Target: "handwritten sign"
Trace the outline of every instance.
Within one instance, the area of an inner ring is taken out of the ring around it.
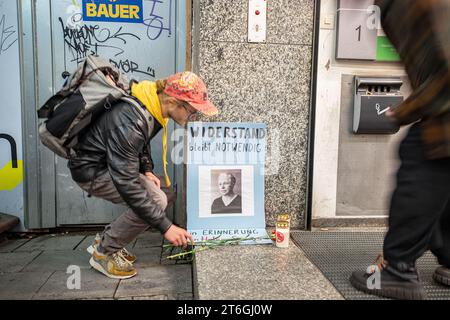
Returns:
[[[83,17],[84,21],[93,21],[114,22],[143,23],[143,5],[142,0],[83,0]]]
[[[256,238],[261,240],[251,243],[271,243],[267,236],[265,227],[264,192],[264,170],[266,139],[266,128],[265,124],[243,123],[209,123],[195,122],[188,125],[187,189],[187,215],[188,229],[196,241],[215,239],[246,238]]]

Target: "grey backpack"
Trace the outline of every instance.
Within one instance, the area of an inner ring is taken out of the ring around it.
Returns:
[[[77,144],[79,135],[101,114],[112,107],[119,100],[123,100],[136,106],[148,122],[151,115],[142,106],[139,101],[129,94],[129,84],[120,71],[104,59],[91,55],[86,58],[69,78],[64,87],[48,100],[38,111],[38,118],[48,119],[39,125],[39,136],[43,144],[59,156],[69,159],[76,154],[73,149]],[[114,79],[115,85],[107,81],[107,75]]]

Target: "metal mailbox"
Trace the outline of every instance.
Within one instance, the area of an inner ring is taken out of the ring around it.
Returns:
[[[385,113],[390,109],[394,109],[404,101],[404,96],[400,93],[400,89],[403,83],[401,79],[397,78],[390,78],[360,77],[356,76],[355,81],[354,112],[353,131],[356,134],[394,134],[398,132],[400,128],[396,121],[387,117]]]

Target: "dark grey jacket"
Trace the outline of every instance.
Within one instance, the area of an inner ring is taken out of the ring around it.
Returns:
[[[138,216],[163,233],[173,224],[168,219],[163,210],[155,210],[155,205],[145,189],[139,181],[139,174],[153,171],[153,163],[151,159],[149,141],[161,130],[161,126],[145,109],[150,121],[146,121],[140,111],[133,105],[120,101],[109,110],[104,112],[79,138],[79,142],[75,148],[77,156],[71,159],[68,164],[74,181],[82,183],[92,181],[97,177],[109,171],[115,186],[123,199]]]

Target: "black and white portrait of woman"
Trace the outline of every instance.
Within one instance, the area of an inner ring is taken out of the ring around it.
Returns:
[[[255,202],[254,195],[254,181],[253,166],[239,165],[241,166],[200,166],[198,173],[198,216],[201,218],[215,218],[219,219],[224,218],[228,219],[234,216],[239,217],[245,217],[254,216],[255,212],[254,207]]]
[[[218,174],[217,179],[212,178],[211,181],[216,186],[211,186],[212,190],[216,189],[220,195],[219,197],[213,199],[211,207],[211,214],[242,214],[242,196],[238,193],[241,189],[240,183],[241,179],[241,174],[240,170],[234,170],[232,171],[228,171],[216,172],[212,171],[212,175]],[[239,185],[237,185],[237,181],[239,181]]]

